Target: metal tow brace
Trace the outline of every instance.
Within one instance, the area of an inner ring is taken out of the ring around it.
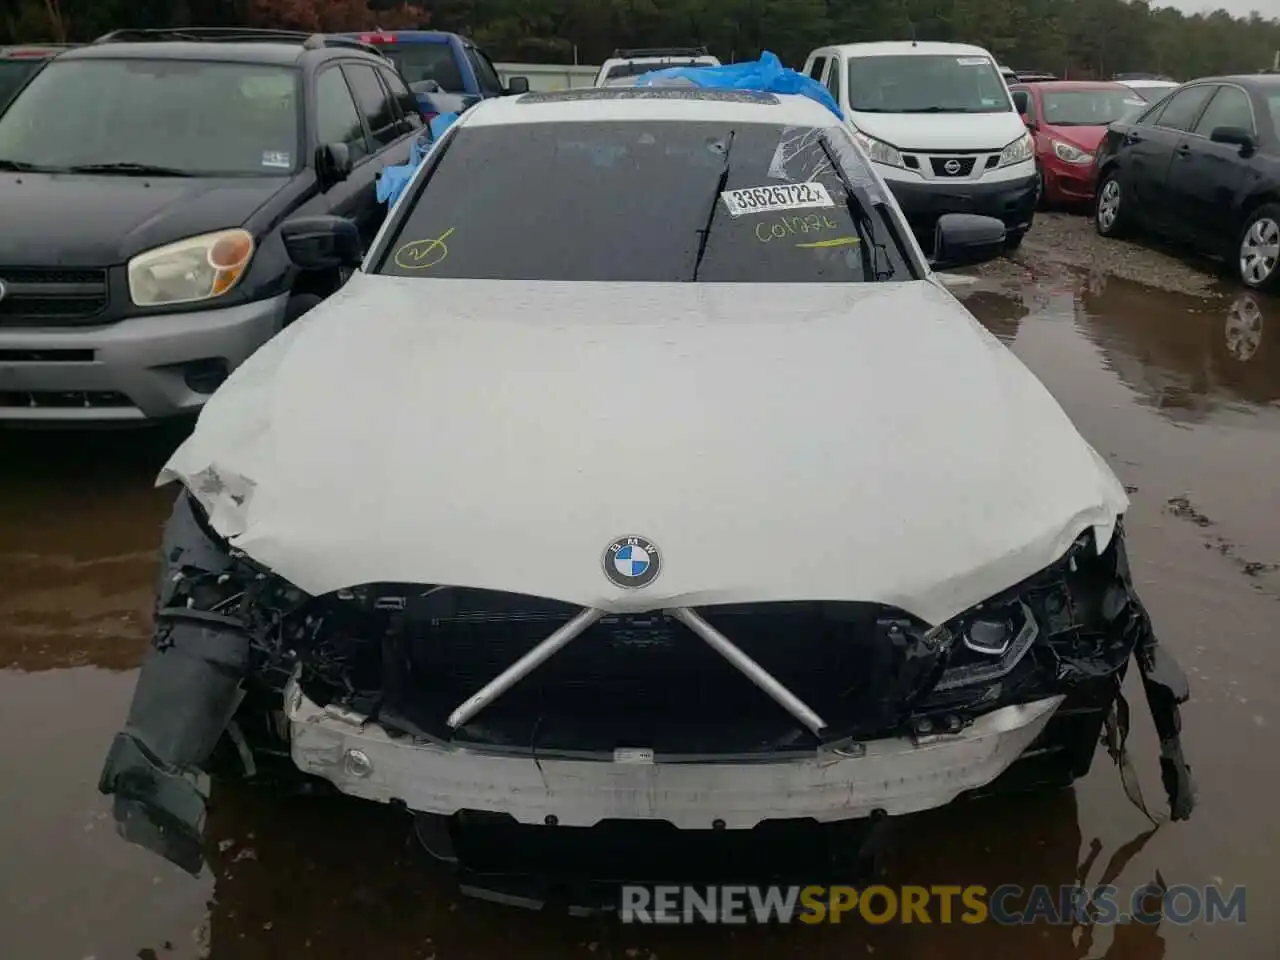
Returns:
[[[596,608],[584,608],[576,616],[534,647],[464,702],[450,715],[447,722],[449,727],[455,729],[465,724],[478,713],[538,667],[558,651],[585,631],[604,615],[604,611]]]
[[[672,608],[667,612],[685,625],[809,730],[817,735],[827,726],[824,720],[805,703],[690,607]]]

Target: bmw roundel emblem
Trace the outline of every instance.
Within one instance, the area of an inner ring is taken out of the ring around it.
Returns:
[[[661,558],[658,548],[649,540],[636,536],[626,536],[614,540],[606,550],[603,557],[603,571],[610,582],[619,587],[633,589],[645,587],[656,579],[661,569]]]

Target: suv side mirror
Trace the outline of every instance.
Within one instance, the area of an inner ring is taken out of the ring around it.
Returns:
[[[506,91],[507,95],[515,95],[529,92],[530,88],[528,78],[523,76],[513,76],[508,79]]]
[[[939,218],[935,232],[934,255],[931,265],[934,270],[942,270],[989,261],[1002,254],[1006,237],[1006,229],[1003,222],[995,218],[968,214],[945,214]]]
[[[1242,154],[1252,153],[1257,145],[1253,137],[1245,128],[1232,126],[1221,126],[1213,128],[1210,138],[1211,142],[1238,146]]]
[[[359,230],[354,222],[346,218],[328,215],[292,218],[281,225],[281,235],[286,251],[294,265],[303,270],[325,270],[345,267],[354,268],[359,266],[363,258]]]
[[[323,182],[328,186],[346,180],[353,169],[353,165],[349,147],[343,143],[331,143],[322,145],[317,148],[316,164],[317,170]]]

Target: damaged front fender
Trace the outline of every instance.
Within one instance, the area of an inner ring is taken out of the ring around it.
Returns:
[[[230,583],[227,572],[232,562],[201,524],[187,495],[178,499],[164,536],[161,580],[157,596],[155,640],[144,661],[124,729],[114,739],[98,784],[101,793],[114,796],[114,816],[122,836],[163,856],[195,875],[202,868],[201,838],[208,791],[208,777],[203,770],[241,702],[250,661],[251,639],[242,621],[195,602],[191,587],[216,590]]]

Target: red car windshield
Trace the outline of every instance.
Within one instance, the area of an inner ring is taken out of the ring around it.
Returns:
[[[1042,92],[1043,118],[1045,123],[1055,126],[1105,126],[1143,107],[1147,103],[1128,90],[1097,89],[1093,90],[1047,91]]]

